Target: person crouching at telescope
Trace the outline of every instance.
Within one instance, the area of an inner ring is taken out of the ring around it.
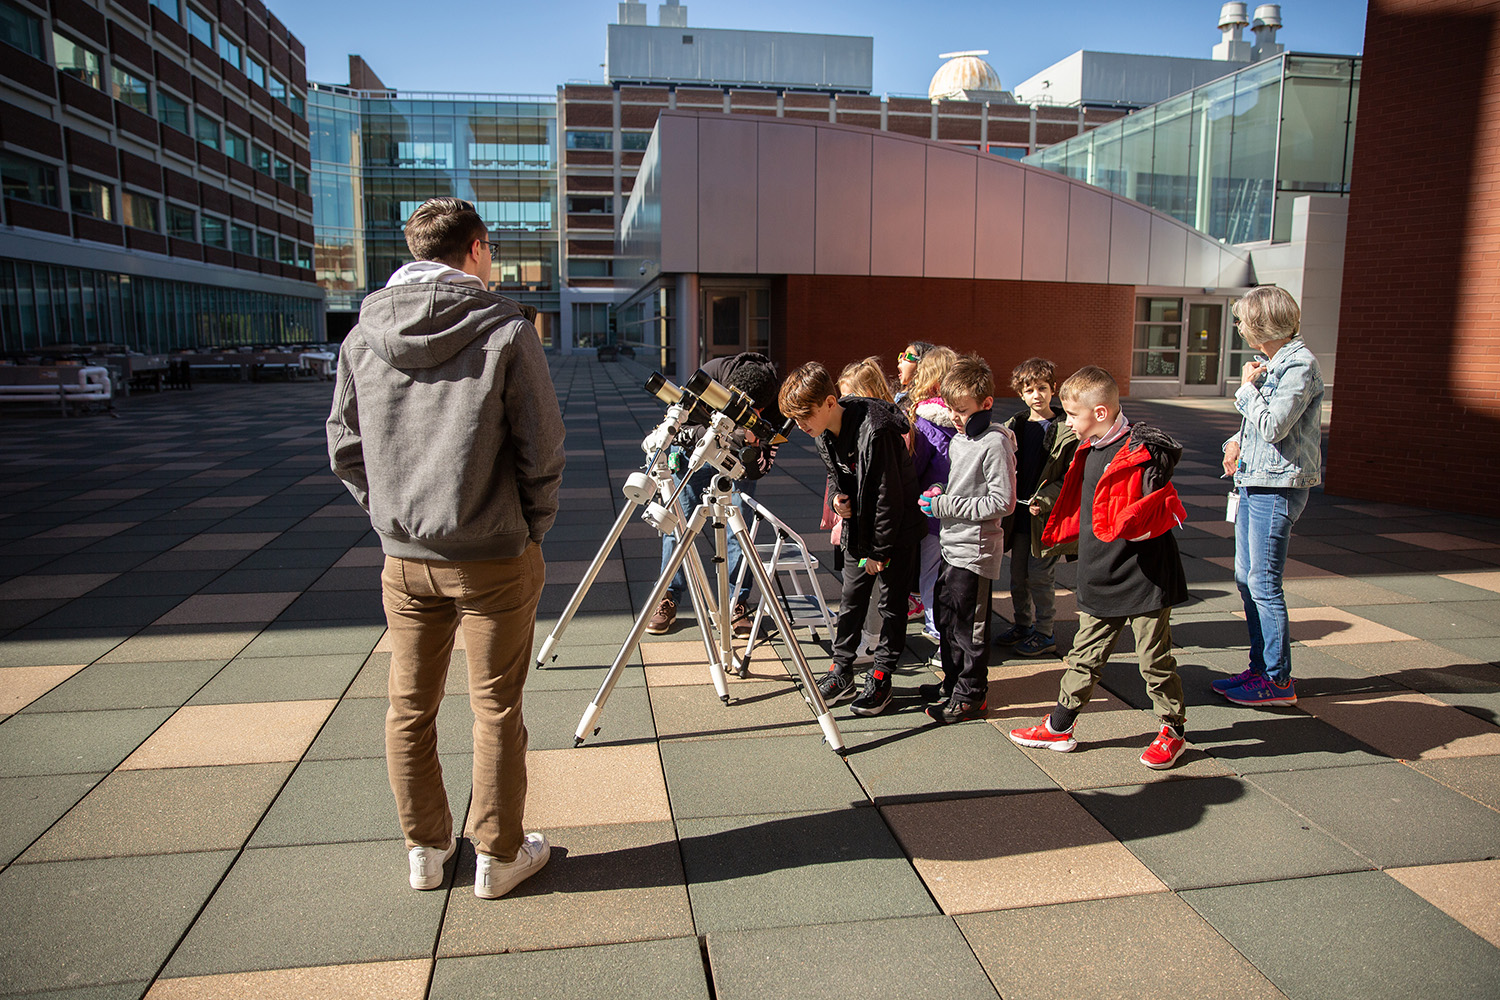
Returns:
[[[841,604],[836,626],[832,667],[817,686],[828,707],[852,698],[851,711],[869,716],[881,713],[891,701],[892,675],[904,647],[908,616],[907,593],[926,526],[917,504],[920,487],[904,438],[909,423],[898,407],[887,401],[854,396],[839,397],[834,379],[822,365],[812,361],[791,372],[778,393],[780,410],[813,438],[827,469],[832,510],[843,519],[841,542],[844,552]],[[855,698],[853,665],[860,645],[862,626],[877,578],[882,584],[879,602],[880,638],[863,691]]]
[[[725,387],[740,390],[750,401],[753,408],[771,423],[779,425],[782,421],[775,412],[777,372],[769,358],[753,351],[712,359],[702,366],[701,371]],[[737,428],[734,434],[735,451],[739,452],[748,444],[759,444],[757,462],[747,465],[745,476],[736,481],[733,501],[743,514],[742,496],[755,496],[755,482],[769,472],[774,461],[777,445],[769,441],[757,441],[745,428]],[[680,568],[648,622],[645,630],[654,636],[667,633],[675,622],[678,597],[687,587],[685,572]],[[684,466],[707,429],[704,424],[686,426],[674,441],[668,461],[680,485]],[[732,596],[731,627],[736,638],[749,636],[752,624],[752,612],[748,603],[752,577],[746,572],[739,588]],[[690,515],[717,473],[711,467],[704,467],[690,477],[680,497],[684,513]],[[738,540],[730,534],[727,545],[725,569],[731,581],[740,579],[743,556]],[[662,538],[661,569],[666,570],[676,546],[676,537],[669,532]]]

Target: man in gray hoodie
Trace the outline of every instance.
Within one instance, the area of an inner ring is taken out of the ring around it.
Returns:
[[[562,421],[542,345],[518,303],[488,289],[493,252],[484,223],[470,202],[437,197],[418,207],[404,229],[414,260],[363,301],[359,320],[342,345],[327,435],[332,468],[371,517],[385,553],[382,587],[391,653],[386,739],[388,771],[409,853],[411,887],[428,890],[444,884],[444,865],[457,848],[437,750],[436,720],[458,627],[462,624],[474,720],[473,797],[465,832],[476,848],[475,895],[500,897],[547,862],[551,848],[541,833],[523,834],[527,737],[521,710],[536,611],[545,573],[540,544],[555,518],[564,459]]]

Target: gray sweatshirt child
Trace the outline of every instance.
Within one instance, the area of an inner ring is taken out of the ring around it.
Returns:
[[[990,422],[991,411],[981,411],[969,416],[964,430],[954,435],[949,445],[950,473],[945,491],[933,499],[932,508],[941,521],[940,546],[942,561],[992,580],[999,578],[1004,550],[1003,518],[1014,510],[1016,499],[1016,448],[1014,435],[1001,425]]]

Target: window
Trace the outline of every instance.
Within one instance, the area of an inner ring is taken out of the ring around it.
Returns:
[[[239,68],[241,61],[241,51],[240,46],[221,31],[218,42],[218,54],[235,68]]]
[[[155,198],[137,193],[126,191],[122,197],[123,223],[133,228],[155,232],[159,230],[158,221],[158,205]]]
[[[578,150],[609,150],[613,149],[611,133],[602,131],[578,131],[568,130],[566,134],[566,148]]]
[[[237,253],[253,255],[255,251],[255,232],[248,227],[235,223],[231,227],[232,250]]]
[[[294,113],[305,116],[305,98],[294,91],[290,93],[286,102],[288,106]]]
[[[22,51],[34,58],[45,59],[43,43],[42,24],[39,18],[5,0],[0,0],[0,41]]]
[[[567,211],[571,213],[608,214],[613,214],[613,198],[609,196],[568,196],[566,200]]]
[[[211,49],[215,48],[214,44],[212,24],[206,16],[190,5],[184,5],[185,20],[184,24],[189,33]]]
[[[273,73],[268,75],[267,89],[272,97],[285,103],[288,91],[286,83]]]
[[[114,98],[145,114],[149,114],[149,87],[145,81],[124,70],[116,63],[111,70],[112,90]]]
[[[161,10],[174,21],[179,20],[178,5],[178,0],[149,0],[151,6]]]
[[[168,233],[173,238],[190,241],[195,240],[195,214],[191,209],[169,204],[166,209],[166,217]]]
[[[600,346],[608,343],[610,330],[610,306],[606,303],[573,303],[573,327],[574,347],[583,348]]]
[[[188,108],[186,102],[158,87],[157,98],[157,112],[159,120],[164,124],[184,133],[189,133],[188,118]]]
[[[251,145],[250,150],[251,155],[250,164],[257,171],[268,175],[271,174],[271,161],[272,157],[270,151],[259,145]]]
[[[257,256],[270,260],[277,260],[277,239],[275,235],[259,231],[256,235],[257,249]]]
[[[305,270],[312,270],[312,249],[309,245],[303,244],[298,244],[296,248],[296,266]]]
[[[220,134],[218,122],[199,111],[195,111],[195,132],[197,140],[208,147],[216,150],[220,148]]]
[[[58,189],[56,168],[7,152],[0,152],[0,179],[3,183],[3,197],[54,207],[58,206]]]
[[[621,149],[628,151],[642,151],[648,148],[651,132],[624,132],[621,136]]]
[[[529,143],[470,142],[468,146],[469,167],[477,169],[494,169],[508,167],[547,167],[553,164],[552,147],[545,144]]]
[[[265,87],[267,71],[265,66],[252,57],[245,58],[245,73],[250,81],[260,86]]]
[[[611,277],[613,260],[604,259],[570,259],[568,263],[569,277]]]
[[[276,181],[290,185],[292,181],[292,169],[289,162],[278,157],[273,160],[273,166],[272,175]]]
[[[278,261],[283,264],[295,266],[297,262],[295,241],[283,237],[278,240]]]
[[[394,165],[400,168],[433,169],[454,169],[454,151],[452,142],[397,142],[397,160]]]
[[[1134,329],[1134,344],[1132,374],[1139,377],[1176,379],[1179,373],[1182,326],[1182,299],[1142,297],[1137,299]]]
[[[202,237],[201,241],[204,245],[226,249],[227,241],[226,223],[222,219],[205,214],[201,218],[202,232]]]
[[[103,81],[100,71],[100,57],[96,52],[58,33],[53,32],[54,50],[58,69],[66,75],[71,76],[96,89],[103,90]]]
[[[244,163],[248,163],[248,143],[245,137],[226,127],[224,131],[224,153],[231,159]]]
[[[309,181],[308,172],[300,167],[293,166],[293,187],[299,192],[305,194],[309,194]]]
[[[74,175],[70,181],[70,207],[74,213],[89,216],[107,221],[115,221],[111,188],[107,184]]]

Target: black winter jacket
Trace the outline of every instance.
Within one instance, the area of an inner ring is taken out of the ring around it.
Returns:
[[[777,377],[774,364],[767,356],[754,352],[744,352],[736,355],[719,357],[706,362],[699,368],[721,385],[729,387],[735,371],[744,366],[760,366],[768,370],[773,380]],[[762,441],[758,447],[747,448],[744,429],[737,429],[732,438],[746,468],[745,479],[758,479],[770,472],[779,446]],[[680,431],[673,443],[689,453],[695,448],[707,429],[707,420],[691,422]],[[765,406],[762,416],[774,424],[779,424],[783,419],[774,401]]]
[[[843,408],[841,428],[837,436],[827,431],[818,437],[817,446],[829,472],[829,496],[841,493],[849,496],[853,515],[845,521],[843,547],[851,558],[873,558],[887,564],[899,547],[915,548],[926,533],[926,522],[916,502],[921,489],[904,438],[909,425],[896,405],[881,400],[850,396],[838,401]]]

